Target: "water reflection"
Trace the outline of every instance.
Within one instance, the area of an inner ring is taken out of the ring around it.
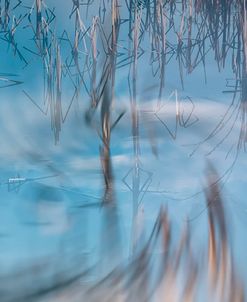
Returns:
[[[0,80],[1,96],[0,125],[1,130],[0,143],[0,193],[0,301],[183,301],[245,301],[246,292],[245,279],[247,275],[244,252],[246,215],[245,194],[245,148],[246,144],[247,46],[246,42],[247,14],[246,1],[203,1],[199,0],[165,1],[64,1],[60,6],[55,0],[16,1],[0,1],[0,49],[2,54]]]

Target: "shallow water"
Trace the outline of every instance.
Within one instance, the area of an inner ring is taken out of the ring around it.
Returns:
[[[139,153],[137,162],[133,144],[134,138],[131,123],[133,114],[128,86],[129,65],[116,71],[114,106],[110,107],[112,125],[121,117],[111,133],[110,148],[110,157],[113,173],[112,204],[104,205],[105,184],[100,153],[104,131],[102,124],[103,109],[98,108],[90,125],[86,122],[85,115],[90,105],[90,97],[82,84],[77,92],[78,71],[74,65],[67,64],[75,54],[72,45],[74,38],[75,13],[69,17],[73,5],[65,0],[62,7],[55,1],[42,2],[43,25],[54,13],[46,7],[55,8],[56,22],[51,21],[48,38],[55,41],[50,48],[56,50],[59,44],[61,55],[61,67],[55,51],[45,59],[39,53],[39,39],[35,38],[35,1],[33,12],[27,0],[16,8],[10,0],[12,10],[8,13],[22,21],[17,27],[15,37],[18,47],[5,40],[7,36],[6,32],[2,32],[0,72],[2,72],[1,84],[13,84],[12,80],[22,82],[15,86],[1,88],[0,117],[0,195],[0,301],[184,301],[228,301],[229,297],[241,302],[241,289],[246,293],[245,282],[247,275],[244,247],[247,243],[245,234],[247,209],[245,199],[245,169],[246,155],[241,148],[237,150],[242,123],[232,107],[220,131],[213,136],[208,137],[226,113],[232,101],[232,93],[225,94],[227,78],[232,78],[231,59],[227,59],[225,69],[219,72],[212,51],[208,53],[206,66],[207,80],[205,84],[203,66],[199,65],[192,74],[185,74],[182,89],[177,59],[173,57],[166,68],[166,84],[162,98],[157,101],[158,81],[150,72],[148,38],[143,38],[143,54],[138,61],[137,100],[139,119]],[[208,173],[209,162],[217,169],[217,185],[220,189],[223,207],[219,218],[216,210],[212,212],[218,247],[216,270],[227,277],[223,282],[230,292],[228,298],[211,297],[207,285],[208,271],[209,208],[205,200],[211,189]],[[88,89],[92,88],[90,80],[92,65],[90,37],[86,35],[86,47],[81,40],[80,49],[80,63],[89,60],[83,72]],[[81,17],[84,23],[82,32],[90,25],[99,3],[95,0],[87,12],[85,5],[80,6]],[[103,70],[105,42],[98,37],[97,72],[97,83]],[[124,21],[120,31],[119,50],[125,57],[128,42]],[[50,75],[55,74],[50,92],[43,74],[49,75],[49,60],[53,60]],[[56,114],[60,89],[61,95],[62,116]],[[188,231],[188,247],[180,242],[187,227]],[[226,226],[227,240],[221,238],[222,220]],[[220,261],[224,247],[227,251],[225,268]],[[59,130],[57,119],[67,116]],[[107,34],[111,30],[105,22],[102,26]],[[165,212],[169,221],[159,219]],[[7,34],[13,24],[9,20]],[[122,16],[126,16],[126,10],[123,5]],[[169,38],[176,41],[174,32]],[[140,191],[135,194],[136,182]],[[59,70],[62,81],[58,84]],[[164,239],[168,231],[170,240]]]

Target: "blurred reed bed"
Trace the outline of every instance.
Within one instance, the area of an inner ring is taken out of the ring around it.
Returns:
[[[68,263],[62,261],[63,252],[55,258],[40,259],[36,264],[1,277],[1,301],[135,301],[139,299],[143,301],[218,301],[241,302],[245,301],[245,294],[244,281],[239,272],[232,253],[231,239],[228,235],[231,225],[231,219],[226,220],[226,209],[225,202],[220,189],[219,177],[211,162],[207,167],[205,197],[205,233],[205,243],[195,249],[194,240],[194,232],[189,222],[185,222],[184,226],[181,230],[180,236],[175,235],[173,231],[173,223],[170,217],[168,209],[162,206],[147,239],[140,236],[135,246],[135,253],[125,260],[120,253],[121,245],[116,250],[114,245],[119,245],[119,241],[114,242],[120,234],[116,229],[117,220],[115,211],[109,211],[103,215],[108,221],[107,228],[104,228],[105,233],[101,233],[102,244],[106,253],[102,253],[98,263],[85,269],[86,264],[84,255],[80,259],[79,254]],[[31,278],[35,281],[31,286]],[[63,263],[63,268],[57,269]],[[14,285],[15,291],[10,290]],[[102,268],[104,261],[106,266]]]
[[[230,134],[235,124],[240,120],[241,126],[237,143],[232,146],[236,153],[245,148],[247,138],[246,113],[247,77],[247,14],[246,1],[234,0],[145,0],[71,1],[71,12],[66,12],[69,22],[73,22],[73,31],[63,27],[62,33],[57,24],[64,22],[57,18],[55,9],[50,9],[45,0],[35,0],[30,7],[23,1],[5,1],[0,1],[0,16],[1,38],[26,67],[32,64],[32,58],[38,58],[43,76],[43,97],[41,101],[36,101],[25,88],[22,92],[45,116],[49,115],[55,143],[59,143],[62,128],[75,100],[81,100],[87,109],[84,115],[85,125],[94,129],[94,138],[99,138],[99,157],[101,164],[103,191],[100,205],[102,212],[101,244],[102,258],[100,280],[96,280],[92,286],[84,285],[82,275],[88,276],[89,272],[80,272],[75,277],[57,276],[54,285],[32,293],[28,296],[10,298],[3,292],[4,301],[34,301],[58,292],[58,298],[62,299],[68,287],[73,289],[71,295],[79,294],[75,301],[82,299],[89,301],[137,301],[137,296],[140,301],[199,301],[205,292],[206,301],[244,301],[244,293],[243,282],[235,266],[228,237],[223,202],[218,185],[219,177],[211,166],[207,176],[208,188],[205,192],[206,204],[208,212],[208,236],[207,253],[202,252],[202,257],[198,259],[191,245],[191,232],[189,226],[185,227],[180,239],[173,238],[171,231],[172,223],[169,219],[169,212],[162,208],[148,240],[142,244],[136,243],[138,216],[142,199],[151,177],[141,162],[140,113],[139,81],[142,74],[141,61],[144,57],[150,68],[150,73],[156,84],[153,94],[157,100],[157,109],[161,108],[166,87],[166,79],[170,77],[166,72],[166,65],[175,60],[183,88],[185,74],[190,74],[199,66],[203,67],[206,79],[206,57],[212,53],[220,72],[230,60],[234,80],[227,93],[233,94],[232,102],[216,126],[202,141],[195,145],[194,153],[204,144],[218,135],[222,135],[209,154],[223,143]],[[131,177],[132,207],[131,228],[129,260],[124,262],[121,256],[121,242],[119,231],[118,202],[114,185],[114,169],[111,156],[111,142],[112,134],[126,111],[117,112],[117,76],[124,70],[128,89],[131,112],[131,134],[133,142],[133,165],[126,175]],[[181,127],[188,128],[190,117],[182,121],[176,93],[176,121]],[[32,42],[22,41],[15,36],[21,31],[25,31]],[[69,101],[65,100],[65,86],[69,83],[72,96]],[[158,152],[151,133],[150,142],[156,156]],[[161,251],[159,257],[152,254],[156,246],[160,246]],[[14,84],[21,83],[11,81],[7,75],[3,80]],[[148,178],[143,186],[141,179],[145,173]],[[90,273],[96,271],[100,268],[91,268]],[[177,136],[170,133],[171,138],[175,140]],[[227,133],[221,134],[227,126]],[[193,102],[188,96],[188,100],[194,106]]]

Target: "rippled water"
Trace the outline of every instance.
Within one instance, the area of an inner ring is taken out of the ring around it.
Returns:
[[[16,8],[11,0],[11,21],[7,22],[7,29],[2,29],[0,80],[2,86],[15,85],[1,88],[0,115],[0,195],[0,301],[210,301],[245,301],[241,295],[246,289],[247,268],[245,262],[246,229],[245,172],[246,155],[242,149],[236,149],[242,124],[239,116],[228,114],[219,133],[209,137],[232,103],[232,93],[225,94],[227,78],[232,78],[231,59],[227,59],[225,69],[219,73],[212,51],[208,54],[206,67],[207,79],[205,83],[203,66],[199,66],[193,73],[184,75],[184,89],[182,86],[176,57],[172,58],[166,69],[166,85],[162,98],[157,100],[157,79],[152,76],[146,55],[140,56],[138,63],[138,89],[137,96],[139,120],[138,196],[135,201],[134,189],[137,165],[133,148],[134,137],[131,123],[133,115],[128,88],[129,65],[116,72],[114,106],[110,109],[112,121],[118,121],[111,134],[110,151],[113,174],[113,204],[106,205],[102,202],[105,191],[105,183],[99,149],[102,144],[101,126],[103,113],[98,109],[91,124],[86,122],[85,115],[90,105],[90,97],[82,84],[80,91],[76,90],[78,70],[67,63],[75,54],[73,48],[75,19],[70,1],[61,1],[62,5],[50,0],[42,4],[43,23],[56,14],[55,26],[51,22],[49,38],[55,40],[53,47],[59,45],[61,53],[62,91],[62,113],[66,119],[59,130],[51,115],[51,103],[47,103],[47,83],[42,72],[49,74],[49,59],[43,66],[42,59],[38,54],[37,38],[33,40],[36,25],[35,12],[39,1],[34,2],[34,11],[30,1],[24,1]],[[86,5],[81,5],[80,9],[84,32],[95,16],[98,3],[94,1],[87,12]],[[207,279],[211,272],[217,293],[213,300],[207,287]],[[15,25],[14,16],[21,22],[14,33],[17,46],[6,39]],[[101,40],[98,44],[98,58],[97,77],[102,72],[103,60],[99,52],[105,44]],[[206,170],[211,163],[216,169],[212,174],[218,177],[216,183],[212,184]],[[53,53],[54,64],[50,74],[60,72],[57,68],[58,56]],[[210,213],[211,194],[220,201]],[[213,235],[216,239],[217,261],[209,247],[213,245]],[[144,39],[143,46],[144,54],[150,54],[148,39]],[[83,73],[91,72],[93,63],[90,57]],[[59,84],[54,79],[53,95],[59,95]],[[220,299],[221,281],[228,297]],[[124,54],[128,44],[119,39],[120,48]],[[119,36],[126,39],[127,31],[124,24]],[[81,45],[80,53],[84,60],[84,50]],[[104,22],[106,33],[110,23]],[[91,51],[88,35],[87,48]],[[221,192],[216,194],[210,187]]]

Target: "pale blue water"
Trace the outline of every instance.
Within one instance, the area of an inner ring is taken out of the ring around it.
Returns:
[[[15,75],[3,75],[2,83],[6,83],[6,78],[21,81],[20,85],[1,88],[0,113],[0,198],[0,301],[35,301],[41,298],[31,294],[60,285],[55,296],[63,301],[57,292],[67,289],[66,281],[79,282],[79,292],[94,284],[117,264],[125,265],[130,258],[133,208],[132,192],[133,152],[130,105],[127,77],[128,67],[120,69],[117,73],[115,106],[112,111],[113,120],[125,109],[125,114],[112,133],[111,149],[117,210],[112,216],[101,207],[104,185],[99,152],[100,139],[96,131],[100,125],[100,118],[97,112],[94,127],[86,125],[84,116],[90,100],[85,90],[81,89],[78,99],[74,100],[60,134],[59,142],[56,146],[51,129],[49,111],[46,116],[28,98],[24,91],[45,111],[42,60],[22,47],[34,49],[33,34],[26,17],[16,32],[16,40],[28,63],[27,67],[6,43],[1,41],[0,49],[1,53],[0,73]],[[140,160],[142,193],[138,202],[143,211],[144,242],[149,237],[161,206],[167,207],[173,228],[173,238],[178,240],[181,230],[188,219],[192,234],[192,245],[196,254],[206,244],[208,231],[203,190],[205,183],[204,173],[207,158],[214,163],[222,179],[228,228],[236,266],[245,280],[247,276],[247,268],[245,263],[246,227],[247,208],[245,199],[246,183],[246,156],[241,150],[231,172],[230,169],[236,157],[235,149],[241,125],[238,119],[229,135],[218,147],[217,143],[230,129],[233,118],[219,134],[201,145],[194,154],[194,144],[203,140],[216,126],[231,102],[233,95],[221,93],[225,88],[225,79],[232,76],[229,63],[221,74],[217,70],[213,56],[210,52],[207,62],[207,84],[204,80],[203,69],[200,65],[192,75],[185,75],[183,90],[180,82],[176,59],[172,59],[166,70],[166,86],[161,109],[157,110],[157,79],[152,78],[146,55],[142,56],[138,63],[138,100],[140,111]],[[71,7],[70,1],[47,1],[48,7],[55,7],[56,17],[56,36],[60,38],[65,28],[72,40],[74,21],[68,17]],[[62,98],[63,113],[69,108],[74,91],[73,83],[64,68]],[[198,121],[186,129],[177,124],[175,90],[178,95],[180,110],[185,120],[189,115],[191,121]],[[71,49],[67,41],[59,40],[63,60],[71,55]],[[96,1],[85,19],[86,9],[81,9],[86,28],[95,12]],[[121,252],[117,260],[103,256],[116,246]],[[16,16],[30,10],[21,5],[15,12]],[[147,39],[142,43],[147,55],[150,50]],[[176,136],[176,140],[172,139],[162,121],[166,123],[171,132]],[[77,301],[76,297],[69,299],[70,287],[64,301]],[[84,277],[80,276],[89,268],[94,268]],[[53,300],[52,291],[48,291],[48,299]],[[111,219],[116,222],[111,231]],[[158,246],[153,255],[159,254]],[[193,100],[193,104],[188,101],[188,96]],[[155,156],[152,146],[157,148]],[[123,28],[122,37],[127,34]],[[30,1],[22,1],[28,5]]]

